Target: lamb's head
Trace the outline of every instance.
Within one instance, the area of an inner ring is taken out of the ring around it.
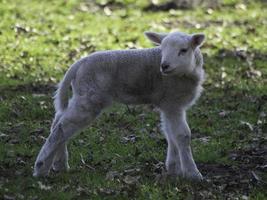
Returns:
[[[152,32],[145,32],[145,35],[155,44],[160,46],[162,55],[161,62],[160,70],[163,75],[177,74],[179,75],[188,74],[193,71],[196,66],[195,63],[195,52],[203,43],[205,38],[205,34],[192,34],[192,35],[179,32],[174,32],[167,34],[158,33]]]

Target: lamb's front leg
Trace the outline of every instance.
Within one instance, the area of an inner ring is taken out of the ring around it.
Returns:
[[[180,158],[183,176],[187,178],[192,179],[202,180],[202,176],[197,167],[192,156],[192,153],[190,145],[191,141],[191,132],[186,121],[186,116],[185,111],[175,112],[171,111],[169,112],[164,112],[166,126],[167,126],[171,129],[168,133],[169,138],[170,138],[178,149]]]
[[[171,131],[169,126],[167,126],[165,116],[164,118],[164,114],[161,115],[162,125],[162,129],[164,133],[166,139],[168,143],[167,155],[165,165],[166,165],[167,173],[170,175],[176,175],[181,176],[182,174],[181,162],[180,161],[179,150],[170,136],[171,135]]]

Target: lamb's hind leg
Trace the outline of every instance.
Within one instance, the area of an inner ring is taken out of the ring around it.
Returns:
[[[54,171],[62,171],[67,170],[69,169],[68,158],[68,154],[67,145],[68,144],[64,143],[58,147],[54,157],[53,165],[52,167]],[[51,126],[51,128],[50,132],[52,133],[59,121],[62,115],[62,113],[61,112],[57,112],[55,115],[55,117]]]
[[[64,171],[68,171],[70,167],[68,161],[68,155],[67,142],[64,143],[58,147],[57,152],[54,159],[52,166],[52,169],[57,172]]]
[[[68,155],[67,142],[65,142],[57,148],[57,152],[56,152],[52,167],[53,170],[58,172],[59,171],[67,171],[69,168],[68,159]],[[53,132],[53,130],[58,123],[60,118],[61,118],[62,114],[63,113],[57,112],[53,121],[51,128],[51,132]]]
[[[103,107],[101,106],[101,102],[97,102],[97,104],[86,97],[76,96],[70,102],[68,107],[62,114],[62,115],[56,124],[52,128],[51,133],[47,139],[41,150],[38,155],[34,168],[34,176],[44,176],[48,174],[54,159],[57,159],[54,161],[66,161],[67,157],[65,153],[66,147],[64,150],[63,148],[66,144],[67,141],[72,135],[88,125],[100,112]]]

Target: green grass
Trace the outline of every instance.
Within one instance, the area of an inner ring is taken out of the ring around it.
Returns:
[[[267,199],[267,176],[266,172],[267,134],[267,85],[267,38],[266,31],[267,7],[263,0],[254,1],[228,0],[224,0],[222,6],[211,11],[206,8],[200,8],[193,10],[176,10],[152,12],[143,10],[150,1],[115,0],[77,1],[34,1],[0,0],[0,149],[0,199],[15,199],[217,199],[234,198]],[[89,127],[69,142],[71,171],[67,173],[58,174],[52,173],[50,177],[37,179],[32,177],[32,168],[35,158],[49,131],[54,112],[52,101],[53,85],[60,80],[67,69],[74,61],[95,51],[107,49],[140,48],[152,47],[142,34],[147,30],[165,32],[177,29],[188,33],[203,32],[208,36],[203,50],[207,75],[204,92],[199,101],[188,112],[189,123],[192,130],[192,146],[195,159],[206,180],[201,184],[196,184],[182,180],[172,181],[159,178],[163,167],[167,145],[163,136],[160,132],[160,123],[158,115],[150,106],[127,107],[117,104],[110,108]],[[112,178],[107,174],[116,174]]]

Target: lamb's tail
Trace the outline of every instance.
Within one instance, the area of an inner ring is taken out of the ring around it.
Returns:
[[[72,65],[66,73],[63,79],[58,85],[58,87],[54,97],[54,104],[56,112],[61,112],[65,110],[67,108],[69,99],[69,95],[68,95],[71,83],[72,80],[74,79],[77,72],[81,64],[80,60]]]

